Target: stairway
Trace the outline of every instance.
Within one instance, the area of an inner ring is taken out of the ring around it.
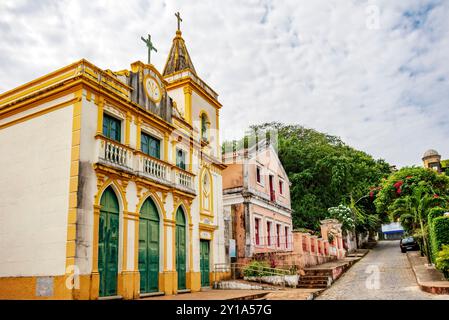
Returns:
[[[324,270],[317,269],[313,270],[309,270],[305,270],[305,275],[301,276],[298,283],[297,288],[321,289],[324,289],[331,285],[332,279],[331,270],[322,269]]]

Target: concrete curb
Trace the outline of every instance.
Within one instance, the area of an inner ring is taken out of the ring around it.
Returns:
[[[413,262],[411,258],[411,254],[407,253],[407,258],[409,262],[414,274],[418,285],[422,291],[433,294],[449,294],[449,281],[443,281],[445,280],[437,281],[422,281],[420,273],[425,272],[426,271],[419,270],[424,268],[423,266],[417,265]]]

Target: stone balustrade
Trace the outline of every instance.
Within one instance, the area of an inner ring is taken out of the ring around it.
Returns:
[[[173,167],[174,176],[174,182],[175,186],[181,189],[188,191],[194,191],[194,183],[193,185],[194,179],[194,175],[189,172],[186,171],[177,167]]]
[[[194,178],[195,174],[177,167],[163,160],[155,158],[117,142],[100,135],[96,136],[98,162],[102,164],[115,167],[136,175],[179,189],[183,191],[195,194]]]

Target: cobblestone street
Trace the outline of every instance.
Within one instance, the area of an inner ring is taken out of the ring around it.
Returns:
[[[427,293],[421,291],[417,284],[414,274],[406,255],[400,252],[399,245],[399,241],[380,241],[377,246],[362,259],[353,266],[339,279],[328,289],[315,299],[320,300],[351,300],[378,299],[382,300],[405,299],[440,299],[449,300],[449,295],[435,295]]]

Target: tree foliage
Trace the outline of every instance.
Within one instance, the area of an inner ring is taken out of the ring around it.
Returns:
[[[293,223],[295,228],[319,229],[319,220],[326,219],[328,208],[350,203],[351,195],[354,199],[365,198],[357,204],[370,214],[374,214],[375,210],[371,200],[367,195],[370,191],[370,187],[378,185],[381,178],[385,177],[390,173],[389,164],[382,160],[376,160],[364,152],[355,149],[347,145],[338,137],[325,134],[297,125],[286,125],[279,123],[269,123],[251,127],[257,131],[277,130],[278,134],[278,149],[279,157],[288,175],[292,185],[290,190],[293,213]]]
[[[406,203],[404,199],[414,195],[415,189],[419,188],[422,194],[433,196],[438,200],[432,202],[443,207],[447,206],[445,200],[449,195],[449,177],[443,174],[439,174],[433,170],[420,167],[405,167],[393,173],[386,179],[381,182],[379,191],[374,202],[378,213],[391,216],[396,209],[403,208]],[[417,226],[410,217],[403,216],[404,224],[404,228],[411,230]]]
[[[449,178],[444,174],[440,174],[430,169],[418,167],[405,167],[390,175],[387,179],[383,181],[375,201],[375,205],[378,212],[383,215],[389,215],[391,220],[400,222],[406,232],[414,236],[420,244],[422,252],[426,254],[430,263],[431,252],[429,242],[429,216],[437,207],[440,210],[447,208],[449,192]]]

